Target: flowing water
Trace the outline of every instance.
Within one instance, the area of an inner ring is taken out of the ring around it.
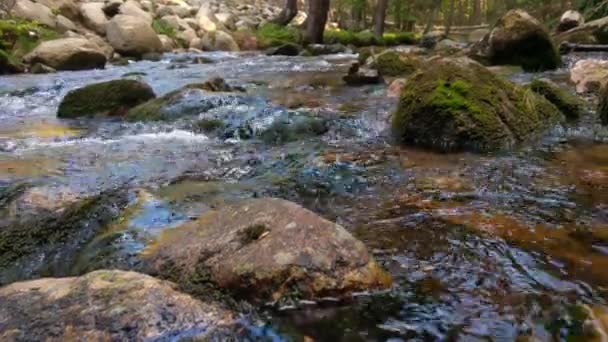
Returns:
[[[608,131],[598,125],[597,115],[591,111],[578,123],[557,127],[540,140],[517,150],[494,155],[439,154],[391,145],[386,122],[397,101],[386,97],[384,86],[348,88],[339,81],[356,56],[346,55],[312,58],[222,54],[205,54],[214,64],[190,64],[171,54],[161,62],[142,62],[101,70],[38,75],[23,75],[0,78],[0,187],[26,181],[40,188],[43,196],[68,200],[108,189],[131,189],[133,204],[128,218],[108,228],[108,233],[86,247],[69,272],[80,273],[98,266],[99,250],[107,236],[121,235],[116,246],[132,257],[144,248],[147,240],[138,237],[153,235],[221,204],[255,196],[274,196],[289,199],[343,225],[364,242],[395,278],[395,288],[384,293],[362,294],[345,303],[325,301],[264,310],[250,327],[250,335],[277,341],[489,340],[510,341],[527,337],[542,340],[579,338],[585,340],[585,320],[591,312],[602,312],[608,298]],[[118,78],[126,74],[137,75],[160,94],[216,76],[247,89],[247,95],[213,110],[216,114],[247,120],[249,127],[263,127],[286,116],[313,115],[328,121],[328,131],[319,136],[278,144],[258,139],[205,135],[193,128],[194,116],[169,123],[127,123],[105,119],[61,120],[54,117],[59,100],[70,90],[90,83]],[[560,82],[567,80],[567,69],[542,75]],[[522,83],[537,75],[518,73],[508,76]]]

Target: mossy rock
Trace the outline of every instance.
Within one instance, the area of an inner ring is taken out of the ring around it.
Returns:
[[[61,118],[72,118],[103,115],[104,116],[123,116],[132,108],[155,97],[153,90],[146,84],[136,80],[124,79],[120,79],[89,85],[69,92],[60,103],[57,114]]]
[[[542,26],[539,21],[523,10],[512,10],[507,13],[499,20],[489,36],[488,41],[484,40],[488,45],[490,63],[496,65],[520,65],[525,71],[537,71],[552,70],[558,68],[561,64],[561,58],[557,49],[547,29]]]
[[[551,81],[543,79],[535,79],[530,84],[530,88],[536,93],[544,97],[558,108],[565,116],[568,120],[576,120],[581,117],[583,110],[583,103],[576,96],[561,88]]]
[[[379,71],[382,76],[406,76],[415,72],[419,67],[421,63],[420,59],[412,55],[406,54],[402,54],[396,51],[386,51],[376,56],[372,57],[373,61],[372,61],[371,67]]]
[[[435,60],[412,76],[402,91],[398,108],[392,118],[392,128],[394,135],[399,142],[421,146],[440,151],[460,151],[465,150],[479,152],[500,150],[522,142],[562,118],[558,109],[543,97],[526,88],[521,87],[499,77],[478,63],[466,58],[449,59],[448,57]]]
[[[0,285],[6,284],[13,281],[42,276],[64,276],[69,275],[71,266],[75,260],[81,248],[94,238],[105,226],[120,216],[120,208],[126,207],[129,199],[126,192],[118,191],[110,191],[82,200],[58,212],[41,213],[37,216],[27,218],[23,220],[13,220],[6,222],[0,222]]]

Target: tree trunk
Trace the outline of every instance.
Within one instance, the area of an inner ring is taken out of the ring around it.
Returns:
[[[447,37],[450,33],[454,20],[455,6],[456,0],[450,0],[449,5],[449,10],[447,16],[447,21],[445,25],[445,34]]]
[[[439,12],[441,5],[441,0],[434,0],[432,10],[431,8],[431,13],[425,29],[423,33],[427,33],[431,31],[439,13]]]
[[[296,16],[298,13],[298,0],[286,0],[286,5],[278,16],[272,22],[279,25],[284,26],[288,25]]]
[[[378,0],[376,8],[375,23],[375,27],[374,32],[376,39],[380,40],[383,36],[385,24],[386,13],[388,5],[388,0]]]
[[[470,25],[472,26],[477,25],[480,23],[481,15],[481,5],[480,0],[473,0],[472,13],[470,19]]]
[[[307,27],[304,38],[306,43],[317,44],[323,44],[323,36],[327,19],[330,4],[330,0],[309,0],[309,10],[308,14]]]

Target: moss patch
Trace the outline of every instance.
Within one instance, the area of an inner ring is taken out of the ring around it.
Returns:
[[[158,19],[155,19],[152,24],[152,27],[157,34],[160,35],[165,35],[169,37],[174,40],[177,40],[177,33],[174,27],[171,26]]]
[[[544,97],[553,104],[564,114],[567,119],[574,120],[579,119],[583,111],[583,103],[576,96],[561,88],[552,82],[545,80],[536,79],[531,82],[530,87],[534,92]]]
[[[444,59],[436,60],[432,65],[417,72],[406,84],[402,92],[397,112],[393,116],[392,125],[393,133],[399,142],[418,145],[442,151],[464,150],[487,151],[501,149],[526,140],[531,134],[540,130],[561,117],[557,108],[542,97],[532,92],[500,78],[479,64],[467,59]]]
[[[403,32],[385,33],[381,39],[376,39],[373,33],[369,31],[354,32],[346,30],[326,30],[324,34],[324,42],[327,44],[334,44],[353,45],[357,47],[366,47],[376,45],[385,46],[408,45],[414,45],[418,43],[420,37],[416,33],[410,32]]]
[[[395,51],[387,51],[374,57],[373,67],[379,71],[381,75],[388,76],[400,76],[412,74],[417,70],[420,65],[420,61],[416,58],[411,56],[403,55]]]
[[[153,90],[146,84],[135,80],[125,79],[121,79],[89,85],[69,92],[64,98],[59,106],[57,115],[61,118],[73,118],[85,116],[107,115],[112,116],[120,116],[126,114],[129,109],[141,103],[149,100],[155,97]]]
[[[266,48],[276,46],[278,46],[289,43],[298,44],[302,41],[302,37],[299,31],[295,28],[282,26],[270,23],[264,25],[259,28],[255,35],[256,35],[258,42],[258,46],[261,48]]]

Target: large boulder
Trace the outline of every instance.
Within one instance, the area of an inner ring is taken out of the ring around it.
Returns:
[[[204,283],[199,279],[205,279],[237,295],[253,299],[276,300],[289,295],[301,298],[317,298],[330,295],[335,296],[347,295],[354,291],[360,291],[389,287],[392,279],[374,260],[364,245],[343,228],[293,203],[284,200],[267,198],[246,201],[205,214],[197,220],[174,229],[165,231],[155,244],[145,251],[144,261],[151,272],[173,280],[194,291]]]
[[[568,10],[561,16],[559,24],[557,28],[557,32],[564,32],[580,26],[584,24],[585,20],[583,15],[579,12],[574,10]]]
[[[202,39],[202,46],[204,50],[213,51],[241,51],[238,45],[231,35],[221,30],[211,32],[207,32]]]
[[[215,334],[223,334],[223,330],[234,324],[233,315],[218,304],[202,302],[175,290],[174,284],[134,272],[100,270],[80,277],[62,278],[45,278],[26,282],[14,283],[0,289],[0,340],[7,341],[150,341],[173,340],[180,336],[203,340]]]
[[[544,98],[527,89],[499,77],[478,63],[466,58],[440,58],[434,60],[410,77],[402,91],[398,108],[392,119],[392,127],[394,135],[399,142],[421,146],[440,151],[489,151],[503,149],[524,141],[534,133],[538,132],[561,119],[560,111]]]
[[[143,10],[138,2],[133,0],[128,0],[122,4],[119,9],[119,14],[137,17],[147,22],[152,25],[153,18],[150,14]]]
[[[124,15],[117,15],[109,21],[106,27],[106,32],[108,41],[117,52],[124,56],[129,56],[139,58],[146,53],[155,52],[161,52],[163,48],[162,43],[158,36],[149,23],[145,20],[137,17]]]
[[[108,20],[103,10],[104,6],[104,2],[85,2],[80,5],[80,11],[84,25],[87,28],[102,36],[106,35],[106,25]]]
[[[576,86],[576,90],[578,94],[591,93],[597,93],[608,81],[608,61],[593,59],[579,60],[570,71],[570,77],[572,81]]]
[[[106,61],[106,57],[103,52],[98,46],[84,38],[64,38],[43,42],[24,57],[24,62],[31,65],[39,63],[49,66],[57,70],[77,70],[99,68],[104,68]]]
[[[200,7],[200,8],[195,17],[199,28],[205,32],[212,32],[218,29],[216,23],[217,19],[215,17],[212,10],[208,6],[204,5]]]
[[[56,18],[51,9],[46,6],[45,5],[27,0],[17,0],[11,12],[12,15],[18,18],[28,19],[26,20],[34,21],[52,28],[56,28]]]
[[[87,116],[121,116],[126,114],[128,110],[155,97],[153,90],[146,84],[139,81],[126,79],[120,79],[90,85],[70,91],[63,99],[60,104],[58,109],[57,116],[61,118],[71,118]]]
[[[80,10],[75,0],[37,0],[37,3],[44,5],[50,9],[54,13],[60,14],[69,19],[75,21],[79,19],[80,14]]]
[[[488,36],[474,46],[472,50],[472,57],[485,60],[494,65],[518,65],[527,71],[539,71],[555,69],[561,65],[561,59],[559,53],[548,32],[539,21],[523,10],[511,10],[502,17],[493,28]]]

